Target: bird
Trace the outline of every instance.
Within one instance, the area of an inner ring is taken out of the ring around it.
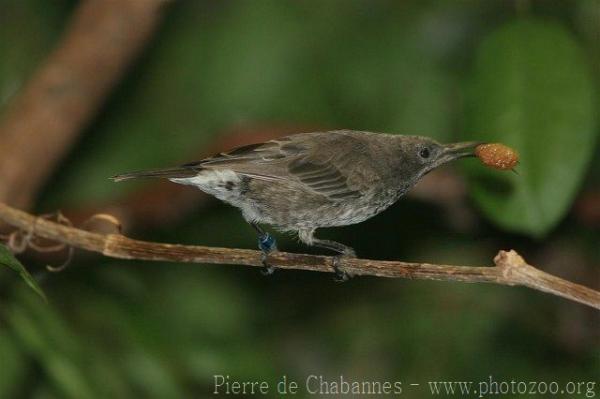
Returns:
[[[241,210],[243,217],[256,231],[265,274],[270,274],[275,269],[268,262],[268,255],[277,249],[276,239],[261,226],[270,225],[279,231],[295,233],[304,244],[332,251],[336,254],[333,263],[336,280],[345,281],[350,275],[340,268],[341,257],[357,257],[354,249],[342,243],[315,237],[316,229],[350,225],[362,222],[384,211],[410,190],[421,178],[437,167],[461,158],[475,156],[475,149],[481,142],[465,142],[442,144],[428,137],[346,130],[301,133],[282,137],[264,142],[242,146],[199,161],[184,164],[178,167],[131,172],[112,176],[114,181],[142,178],[163,178],[178,184],[193,186]]]

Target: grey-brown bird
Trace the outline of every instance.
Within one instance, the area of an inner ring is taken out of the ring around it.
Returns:
[[[263,263],[267,272],[273,271],[267,262],[267,255],[276,249],[275,239],[258,225],[269,224],[281,231],[297,233],[302,243],[335,251],[340,256],[355,256],[355,251],[348,246],[334,241],[315,238],[316,228],[350,225],[361,222],[385,210],[407,192],[429,171],[453,160],[474,155],[474,148],[481,143],[469,142],[444,145],[425,137],[343,130],[296,134],[262,143],[243,146],[215,156],[173,168],[134,172],[113,176],[114,181],[152,177],[166,178],[175,183],[194,186],[240,209],[245,219],[258,233],[259,247],[263,253]],[[334,263],[338,278],[346,279],[347,275]]]

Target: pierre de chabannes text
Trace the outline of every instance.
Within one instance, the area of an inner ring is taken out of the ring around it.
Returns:
[[[212,387],[212,395],[265,395],[269,394],[288,395],[304,394],[315,395],[401,395],[412,391],[425,390],[433,396],[462,395],[484,398],[490,396],[513,395],[575,395],[579,397],[594,398],[596,394],[597,381],[569,381],[565,382],[520,380],[516,378],[510,379],[497,379],[491,376],[486,379],[478,381],[429,381],[422,383],[410,383],[399,381],[373,380],[359,380],[347,378],[342,375],[332,378],[328,378],[321,375],[309,375],[303,379],[293,379],[284,374],[277,381],[253,380],[238,380],[227,375],[218,374],[213,376]]]

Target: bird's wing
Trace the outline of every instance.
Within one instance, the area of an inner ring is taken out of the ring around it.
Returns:
[[[221,153],[209,158],[203,160],[182,165],[182,168],[195,169],[227,169],[246,176],[263,180],[276,180],[286,178],[278,170],[277,163],[273,164],[274,161],[280,160],[290,156],[294,149],[290,147],[282,148],[286,138],[279,140],[273,140],[262,143],[252,144],[236,148],[230,151]]]
[[[335,200],[361,196],[361,190],[366,188],[349,181],[349,175],[354,167],[352,159],[348,154],[357,148],[355,138],[332,132],[328,133],[305,134],[295,135],[259,144],[254,144],[238,148],[195,163],[182,165],[187,168],[228,169],[251,178],[268,181],[283,180],[298,183],[306,188]]]
[[[309,156],[299,157],[295,159],[288,164],[288,172],[306,186],[318,193],[324,195],[333,200],[340,200],[352,198],[356,198],[361,196],[361,187],[350,183],[348,177],[348,171],[344,167],[343,158],[333,158],[323,162],[322,160]]]

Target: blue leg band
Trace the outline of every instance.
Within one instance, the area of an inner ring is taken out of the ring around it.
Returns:
[[[276,249],[276,242],[275,238],[270,235],[269,233],[265,233],[265,234],[259,236],[258,239],[258,246],[261,251],[268,253]]]

